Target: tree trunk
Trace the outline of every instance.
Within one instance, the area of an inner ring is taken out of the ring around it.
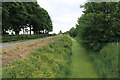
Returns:
[[[44,34],[44,30],[42,30],[42,34]]]
[[[19,31],[15,31],[15,34],[18,35],[19,35]]]
[[[23,30],[23,35],[25,32],[24,31],[24,27]]]
[[[46,30],[45,29],[45,34],[48,34],[50,32]]]
[[[32,30],[31,28],[31,25],[29,25],[30,29],[30,35]]]

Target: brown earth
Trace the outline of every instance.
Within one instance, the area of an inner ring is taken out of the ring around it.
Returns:
[[[4,48],[2,50],[2,64],[5,65],[10,65],[11,62],[24,57],[25,56],[26,56],[37,49],[47,45],[56,41],[62,38],[64,36],[57,36],[59,37],[55,37],[50,39],[43,40],[32,42],[25,43],[18,45],[13,46]]]

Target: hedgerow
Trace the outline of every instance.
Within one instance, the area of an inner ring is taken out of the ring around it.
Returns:
[[[30,39],[34,39],[41,38],[49,36],[55,36],[57,34],[41,34],[37,35],[38,34],[34,35],[3,35],[2,38],[2,42],[9,42],[23,40]]]
[[[3,78],[63,78],[67,75],[65,74],[69,74],[69,66],[71,62],[70,57],[71,53],[71,49],[72,43],[70,38],[66,37],[63,38],[58,41],[47,46],[41,47],[43,48],[38,49],[34,52],[33,52],[28,56],[25,58],[18,60],[14,62],[8,67],[7,68],[4,64],[3,66],[3,70],[2,72]]]

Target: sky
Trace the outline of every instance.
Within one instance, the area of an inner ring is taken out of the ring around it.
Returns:
[[[74,28],[76,24],[79,17],[83,14],[82,11],[84,9],[80,8],[80,5],[82,5],[87,1],[85,0],[37,0],[39,5],[46,10],[47,10],[47,11],[49,14],[52,20],[53,28],[53,32],[51,33],[59,33],[61,29],[62,33],[63,32],[69,31],[73,26]]]

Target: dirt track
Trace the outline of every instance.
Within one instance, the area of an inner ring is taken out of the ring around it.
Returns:
[[[3,48],[2,51],[2,64],[6,65],[10,65],[11,62],[16,60],[17,59],[23,58],[25,56],[29,54],[37,49],[47,45],[56,41],[62,38],[64,36],[59,36],[57,37],[50,38],[48,39],[42,40],[31,42],[21,44],[13,46]]]

